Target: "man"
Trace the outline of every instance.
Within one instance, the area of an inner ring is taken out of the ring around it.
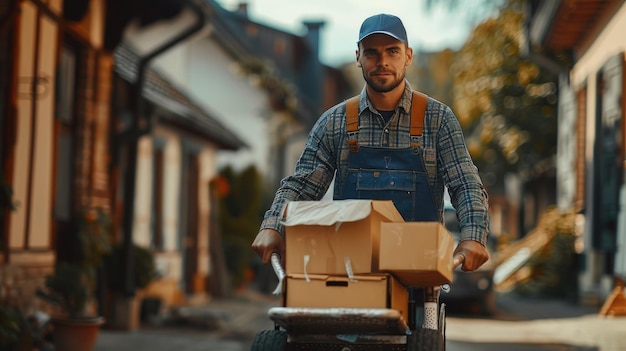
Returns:
[[[359,97],[336,105],[322,114],[310,133],[293,175],[283,179],[271,207],[267,212],[252,247],[265,263],[269,263],[272,252],[279,252],[284,257],[284,229],[280,223],[285,204],[289,201],[308,201],[321,199],[335,176],[334,199],[385,199],[392,200],[406,221],[442,221],[444,186],[447,186],[451,201],[458,213],[462,235],[461,240],[454,253],[455,266],[461,263],[463,271],[474,271],[490,257],[485,247],[487,238],[488,214],[487,194],[468,152],[459,123],[449,107],[435,100],[413,92],[405,78],[405,70],[411,63],[413,53],[407,42],[406,30],[398,16],[380,14],[368,18],[362,23],[357,44],[356,63],[361,69],[366,84]],[[418,118],[411,119],[413,106],[419,110],[420,100],[426,111]]]

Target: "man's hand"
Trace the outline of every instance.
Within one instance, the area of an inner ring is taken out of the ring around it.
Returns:
[[[282,237],[278,231],[271,229],[262,229],[257,235],[255,239],[252,244],[252,248],[262,260],[263,263],[266,264],[270,263],[271,257],[272,252],[278,252],[280,255],[284,265],[285,250],[285,246],[284,241]]]
[[[489,258],[489,254],[486,248],[479,242],[472,240],[464,240],[459,243],[453,254],[454,260],[454,268],[461,264],[462,264],[462,271],[474,271],[484,264]]]

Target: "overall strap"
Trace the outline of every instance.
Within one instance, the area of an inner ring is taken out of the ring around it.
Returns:
[[[424,121],[428,96],[419,92],[414,91],[413,94],[411,107],[411,111],[410,130],[411,140],[415,137],[422,136],[423,132],[424,125]],[[419,146],[419,144],[412,142],[411,145],[413,148]]]
[[[411,106],[410,133],[411,137],[415,137],[422,136],[424,124],[424,120],[428,96],[422,93],[414,91],[413,94]],[[360,96],[358,95],[351,98],[346,101],[346,132],[349,134],[358,132],[358,122],[359,102]],[[348,142],[352,152],[357,152],[358,148],[357,139],[349,139]]]
[[[348,135],[356,133],[358,130],[358,120],[359,100],[360,96],[358,95],[353,97],[346,101],[346,131]],[[358,143],[357,139],[348,139],[348,143],[350,147],[351,152],[358,152]]]

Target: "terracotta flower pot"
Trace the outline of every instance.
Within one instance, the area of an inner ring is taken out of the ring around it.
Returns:
[[[100,329],[105,320],[101,317],[89,317],[77,319],[61,318],[56,317],[51,320],[54,328],[53,334],[55,351],[93,351]]]

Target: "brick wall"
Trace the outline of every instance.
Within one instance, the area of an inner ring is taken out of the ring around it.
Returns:
[[[110,205],[109,177],[108,172],[110,158],[109,137],[110,105],[113,68],[113,56],[109,53],[100,53],[93,49],[87,49],[81,57],[84,63],[80,72],[79,88],[79,114],[82,120],[80,124],[79,139],[81,147],[80,154],[81,159],[77,168],[76,186],[78,191],[80,204],[85,207],[92,207],[109,209]]]
[[[16,264],[0,265],[0,304],[6,304],[10,306],[17,307],[25,314],[29,314],[36,310],[44,311],[48,313],[52,313],[54,307],[34,296],[37,289],[43,287],[45,283],[45,277],[53,272],[53,266],[49,263],[35,263],[33,264]]]
[[[93,164],[91,176],[91,182],[92,189],[90,201],[90,206],[101,208],[109,208],[110,204],[109,164],[111,159],[109,141],[111,95],[114,64],[113,56],[109,53],[100,53],[98,56],[98,64],[96,68],[97,78],[94,103],[94,120],[95,126],[93,135],[93,148],[92,158]]]

